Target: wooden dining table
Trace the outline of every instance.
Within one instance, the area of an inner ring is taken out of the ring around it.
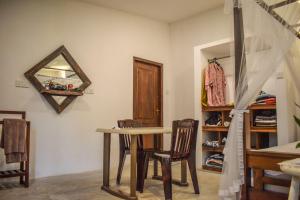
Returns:
[[[103,184],[101,189],[111,194],[120,198],[130,200],[134,200],[138,199],[136,194],[137,174],[137,135],[147,135],[170,134],[172,131],[172,129],[167,127],[144,127],[142,128],[121,128],[123,129],[115,128],[108,129],[106,128],[99,128],[95,131],[98,132],[103,133],[104,137],[103,148]],[[131,139],[130,148],[131,157],[130,166],[130,192],[129,194],[123,191],[114,189],[111,187],[109,182],[110,176],[110,161],[111,139],[111,134],[126,134],[130,135]],[[187,186],[187,164],[184,160],[181,163],[181,180],[173,180],[173,183],[182,186]],[[161,179],[161,176],[154,174],[153,179]],[[154,139],[154,143],[157,143],[156,139]],[[157,168],[153,170],[157,172]],[[157,136],[153,138],[158,138]]]

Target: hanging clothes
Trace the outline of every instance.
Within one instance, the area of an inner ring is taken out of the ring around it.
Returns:
[[[205,71],[205,88],[207,92],[207,98],[208,106],[224,106],[225,104],[225,92],[226,82],[223,68],[217,64],[215,63],[210,63]]]
[[[206,107],[207,105],[208,107],[207,92],[205,88],[205,77],[206,77],[205,73],[206,69],[204,69],[204,72],[202,78],[203,78],[202,81],[203,79],[202,83],[201,96],[201,102],[202,106]]]

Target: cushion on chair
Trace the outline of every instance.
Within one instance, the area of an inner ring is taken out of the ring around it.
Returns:
[[[163,158],[170,158],[170,151],[157,151],[159,152],[155,152],[154,155],[155,156]]]
[[[166,158],[170,158],[170,155],[168,154],[163,154],[155,153],[153,154],[159,157]]]

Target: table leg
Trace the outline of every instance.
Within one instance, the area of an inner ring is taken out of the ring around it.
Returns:
[[[131,155],[130,172],[130,197],[136,197],[136,192],[137,174],[137,168],[136,164],[137,160],[137,135],[131,135],[130,151]]]
[[[155,150],[159,150],[160,146],[160,144],[158,143],[160,143],[159,139],[160,141],[159,135],[155,134],[154,137],[154,148]],[[154,160],[154,164],[153,168],[154,172],[153,173],[153,177],[158,177],[158,161],[156,160]]]
[[[136,173],[131,173],[131,181],[131,192],[130,194],[120,191],[122,190],[117,190],[110,187],[109,183],[110,175],[110,156],[111,138],[111,134],[109,133],[104,133],[103,155],[103,184],[101,188],[101,189],[117,197],[128,200],[137,200],[136,193],[135,195],[136,179]],[[131,163],[134,163],[134,169],[132,169],[131,167],[131,172],[134,170],[136,171],[136,152],[137,141],[136,137],[131,141],[134,141],[135,151],[133,147],[133,150],[135,153],[132,153],[131,151],[131,155],[135,155],[135,156],[131,156],[132,160],[135,160],[134,162],[131,161]],[[132,183],[134,183],[134,190],[132,193]]]
[[[299,198],[299,186],[300,178],[294,176],[293,175],[291,184],[290,188],[288,200],[298,200]]]
[[[103,142],[103,180],[102,187],[100,187],[104,190],[108,188],[109,188],[109,177],[110,159],[110,143],[111,137],[110,133],[104,133]]]
[[[155,160],[153,162],[153,177],[157,177],[158,175],[158,162],[159,161]]]
[[[103,184],[102,189],[110,187],[109,186],[109,180],[110,158],[110,152],[111,138],[111,134],[109,133],[104,133],[104,138],[103,155]]]

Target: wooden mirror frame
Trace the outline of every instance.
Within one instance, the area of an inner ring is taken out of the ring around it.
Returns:
[[[25,76],[32,84],[45,98],[49,103],[55,110],[57,113],[61,113],[72,101],[76,99],[77,96],[79,96],[83,95],[83,91],[90,85],[91,85],[91,81],[89,79],[79,66],[65,47],[64,44],[57,49],[37,64],[34,66],[24,74]],[[64,58],[81,80],[83,82],[79,88],[78,87],[78,92],[61,91],[57,91],[53,93],[49,92],[45,88],[41,83],[35,76],[36,73],[57,57],[60,55],[62,55]],[[67,96],[61,104],[58,104],[53,97],[54,96]]]

